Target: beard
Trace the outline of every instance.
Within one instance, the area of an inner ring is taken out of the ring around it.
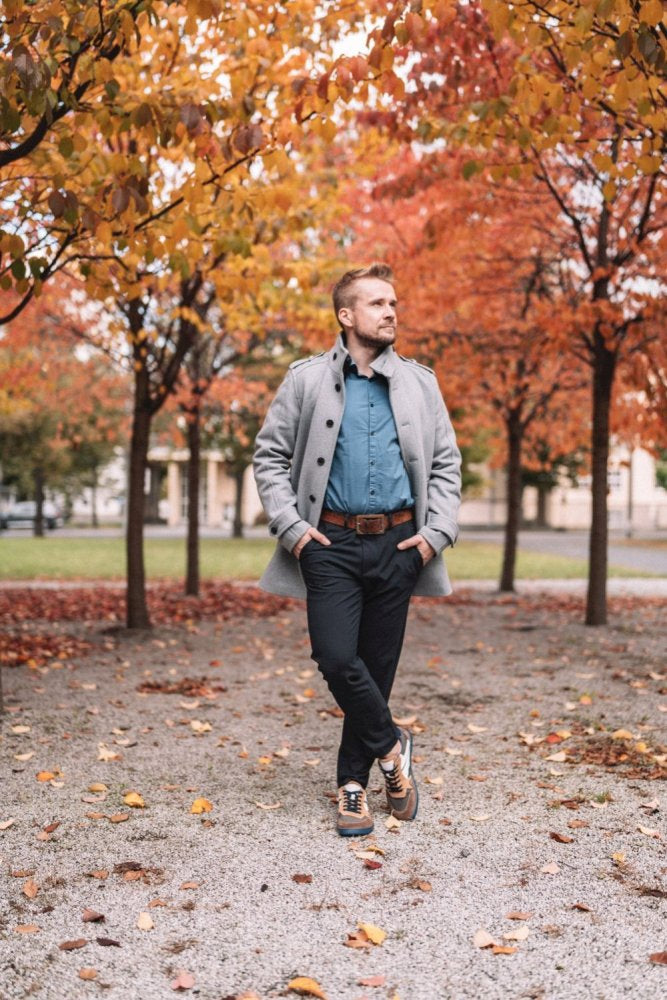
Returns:
[[[384,326],[372,331],[362,331],[355,327],[354,334],[355,338],[363,345],[369,347],[387,346],[394,343],[396,338],[396,326]]]

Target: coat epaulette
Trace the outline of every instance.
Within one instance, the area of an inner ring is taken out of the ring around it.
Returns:
[[[320,352],[319,354],[315,355],[305,358],[296,360],[289,365],[289,369],[295,369],[302,366],[310,363],[316,359],[322,357],[326,352]]]
[[[431,368],[418,362],[414,359],[399,355],[399,358],[402,360],[415,365],[420,368],[428,372],[433,375],[435,375],[435,371]]]

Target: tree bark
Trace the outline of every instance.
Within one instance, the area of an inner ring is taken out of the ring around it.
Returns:
[[[126,538],[127,578],[126,599],[127,603],[126,620],[127,628],[149,628],[150,624],[146,599],[143,539],[144,525],[144,484],[149,442],[151,419],[148,374],[142,368],[135,372],[135,392],[130,451]]]
[[[243,522],[242,518],[243,508],[245,467],[239,468],[237,467],[233,474],[235,485],[235,502],[232,535],[233,538],[243,538]]]
[[[35,517],[33,524],[33,535],[36,537],[44,537],[44,517],[43,513],[44,499],[44,477],[42,467],[36,467],[33,472],[35,495],[35,502],[36,506]]]
[[[191,596],[199,596],[200,571],[199,552],[199,507],[200,485],[200,463],[201,441],[199,408],[195,407],[188,415],[187,435],[189,452],[188,473],[188,509],[187,532],[187,561],[185,593]]]
[[[521,454],[523,431],[518,410],[509,411],[506,422],[508,449],[507,476],[507,512],[504,536],[503,561],[499,588],[501,592],[514,592],[516,558],[521,510],[522,487],[521,482]]]
[[[99,524],[97,505],[98,468],[95,464],[92,469],[91,496],[91,519],[93,528],[97,528]]]
[[[588,625],[603,625],[607,623],[607,602],[606,598],[608,529],[608,479],[609,423],[613,384],[617,357],[615,353],[607,349],[600,334],[595,333],[592,391],[592,515],[589,542],[589,564],[585,622]]]
[[[546,511],[548,498],[550,490],[545,484],[538,484],[537,489],[537,501],[536,526],[540,528],[548,528]]]

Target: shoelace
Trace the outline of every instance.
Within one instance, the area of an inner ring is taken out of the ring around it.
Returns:
[[[402,776],[398,766],[394,765],[392,769],[388,771],[384,771],[384,777],[389,790],[389,793],[395,796],[403,793],[403,787]]]
[[[344,798],[343,807],[345,811],[362,814],[362,790],[355,790],[343,789],[343,794]]]

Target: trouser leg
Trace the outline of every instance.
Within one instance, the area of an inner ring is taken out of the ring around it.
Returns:
[[[398,526],[382,536],[382,545],[375,548],[373,566],[368,567],[365,583],[365,594],[360,621],[357,649],[358,654],[365,663],[385,702],[389,700],[404,639],[410,598],[421,564],[421,556],[414,550],[396,550],[397,542],[414,533],[414,525]],[[383,754],[370,754],[346,716],[338,758],[338,779],[340,784],[352,775],[365,787],[375,758]],[[393,744],[398,739],[398,730],[393,725]]]
[[[363,553],[357,536],[348,530],[326,525],[325,530],[333,543],[328,547],[311,540],[301,553],[301,569],[307,589],[307,612],[312,654],[334,698],[345,714],[345,724],[354,734],[363,750],[360,773],[345,773],[339,783],[349,780],[368,780],[364,761],[387,754],[396,741],[396,732],[386,700],[358,649],[360,631],[366,595],[362,561]]]

